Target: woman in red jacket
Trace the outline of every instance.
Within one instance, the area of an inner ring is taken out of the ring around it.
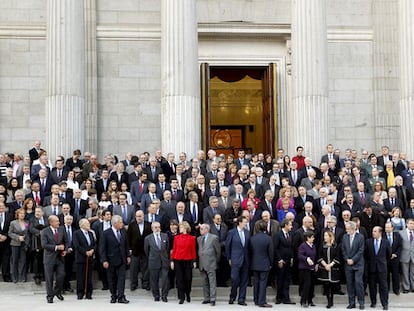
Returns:
[[[174,241],[171,256],[171,269],[175,270],[177,290],[178,294],[179,304],[184,304],[185,297],[188,303],[191,301],[190,295],[192,284],[192,268],[196,268],[196,240],[195,236],[190,235],[191,229],[190,225],[185,220],[179,224],[180,234],[174,237]]]

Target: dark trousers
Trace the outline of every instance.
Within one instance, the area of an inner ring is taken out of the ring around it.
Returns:
[[[92,295],[93,290],[92,279],[93,265],[93,261],[91,258],[88,262],[88,268],[86,263],[80,263],[76,264],[76,268],[77,290],[77,296],[82,298],[85,294],[86,297],[91,297]]]
[[[299,293],[301,297],[301,304],[307,304],[311,303],[314,296],[314,271],[312,270],[299,270],[299,278],[300,284]]]
[[[267,271],[253,271],[254,283],[254,301],[256,305],[262,305],[267,303],[266,298],[266,293],[267,281],[269,272]]]
[[[230,298],[231,299],[235,300],[237,296],[237,291],[239,288],[239,291],[238,302],[242,303],[245,302],[246,296],[247,284],[248,286],[249,272],[248,268],[244,265],[240,267],[231,266],[231,281],[232,279]]]
[[[123,264],[116,266],[109,264],[109,268],[107,269],[108,283],[111,294],[111,298],[114,299],[121,299],[125,297],[124,293],[125,287],[126,266]]]
[[[108,281],[108,277],[107,272],[105,268],[103,268],[102,264],[100,261],[99,251],[94,255],[96,255],[95,260],[95,266],[98,272],[99,279],[102,281],[103,288],[109,288]]]
[[[51,298],[56,294],[62,293],[63,289],[63,283],[65,274],[64,267],[64,262],[62,258],[58,258],[53,262],[47,262],[44,264],[45,278],[46,283],[47,297],[51,297]],[[56,272],[56,279],[54,287],[53,285],[54,275]]]
[[[348,296],[349,304],[351,305],[355,305],[355,297],[357,296],[360,305],[364,305],[364,293],[365,295],[363,279],[364,272],[363,268],[355,270],[347,266],[345,266],[345,272],[347,287]]]
[[[284,302],[285,301],[290,301],[289,288],[291,281],[291,269],[290,265],[285,265],[281,268],[277,267],[276,271],[277,289],[276,300]]]
[[[31,256],[33,259],[33,267],[34,279],[39,278],[39,279],[43,278],[44,274],[43,257],[43,249],[40,250],[31,252]]]
[[[382,306],[388,306],[388,294],[387,273],[385,272],[370,272],[369,275],[369,289],[371,304],[376,304],[377,298],[377,283],[379,286],[379,293],[380,299]]]
[[[132,256],[131,258],[130,273],[130,284],[131,288],[137,288],[138,286],[138,276],[141,271],[142,278],[141,276],[142,288],[145,288],[143,289],[149,288],[149,280],[148,261],[147,256],[143,255],[139,255],[141,256]]]
[[[12,278],[14,282],[18,282],[19,280],[23,282],[26,282],[27,269],[27,264],[25,244],[20,246],[11,246],[12,254]]]
[[[74,253],[67,253],[65,257],[65,275],[64,282],[63,286],[64,290],[72,288],[71,287],[70,282],[72,278],[73,268],[74,260],[75,258]]]
[[[170,270],[167,268],[162,268],[158,269],[153,269],[149,270],[150,282],[150,286],[152,290],[153,296],[155,298],[160,298],[160,279],[161,281],[161,297],[165,298],[168,296],[169,286],[168,271]]]
[[[223,286],[227,286],[227,282],[230,277],[230,266],[229,266],[227,258],[226,258],[224,249],[222,249],[222,255],[218,265],[218,269],[216,270],[216,274],[217,286],[219,287]]]
[[[10,245],[5,243],[6,242],[0,242],[0,261],[2,274],[3,280],[11,280],[10,271],[10,260],[11,252]]]
[[[192,260],[174,260],[174,267],[176,278],[176,282],[178,298],[180,300],[184,300],[186,296],[187,297],[190,297],[191,290],[192,284]]]
[[[400,291],[400,282],[399,263],[399,258],[395,258],[390,261],[388,265],[388,288],[391,288],[390,283],[390,278],[392,282],[392,288],[394,293],[396,293]]]

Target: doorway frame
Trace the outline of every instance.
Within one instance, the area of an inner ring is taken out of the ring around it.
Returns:
[[[211,141],[210,133],[211,125],[211,119],[210,114],[211,110],[210,91],[210,67],[217,67],[252,68],[256,67],[263,68],[264,73],[268,75],[262,79],[262,84],[267,77],[267,82],[269,82],[269,69],[271,74],[270,81],[273,91],[270,95],[272,99],[272,105],[270,108],[271,117],[269,122],[273,131],[272,135],[270,135],[271,145],[269,148],[269,152],[273,157],[276,156],[279,145],[281,133],[280,132],[279,121],[281,109],[280,98],[280,87],[281,82],[279,78],[280,69],[278,63],[285,65],[284,58],[280,58],[275,62],[271,62],[267,63],[262,59],[258,65],[257,60],[227,60],[218,61],[217,59],[212,63],[199,61],[200,74],[201,104],[201,134],[202,148],[205,150],[211,149],[210,143]],[[262,107],[265,107],[265,94],[262,94]],[[262,112],[262,118],[265,114],[265,111]],[[259,151],[264,153],[264,150]]]

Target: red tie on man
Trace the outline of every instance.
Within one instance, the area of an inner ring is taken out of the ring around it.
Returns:
[[[54,238],[56,243],[58,243],[59,239],[58,233],[57,229],[54,229]]]
[[[140,182],[140,193],[144,192],[143,191],[143,184],[144,183]]]
[[[40,193],[36,192],[35,199],[37,206],[40,206],[40,199],[39,194]]]

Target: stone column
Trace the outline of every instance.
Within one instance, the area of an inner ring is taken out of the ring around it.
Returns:
[[[84,9],[85,15],[85,47],[86,51],[85,60],[86,65],[85,92],[85,150],[94,153],[98,153],[98,144],[97,115],[98,111],[97,96],[97,50],[96,43],[97,45],[96,32],[96,0],[85,0],[85,5]]]
[[[200,92],[198,57],[198,42],[196,8],[196,0],[161,0],[161,102],[161,137],[163,153],[172,152],[177,155],[182,151],[186,151],[189,157],[193,157],[200,147],[201,131]]]
[[[320,158],[327,144],[328,119],[327,115],[328,101],[327,43],[326,22],[326,13],[325,0],[293,0],[292,4],[292,100],[291,105],[288,109],[288,149],[290,154],[295,154],[295,148],[300,145],[304,147],[304,154],[311,157],[315,165],[319,164]]]
[[[414,13],[414,4],[412,0],[399,0],[399,17],[400,49],[400,104],[400,142],[401,150],[407,152],[407,159],[414,159],[414,146],[413,142],[414,122],[414,62],[413,58],[414,52],[414,23],[413,19]]]
[[[53,162],[57,155],[71,156],[74,149],[84,150],[85,122],[85,101],[84,97],[85,79],[85,53],[84,4],[84,0],[48,0],[47,43],[47,86],[46,109],[46,143],[49,156]]]

